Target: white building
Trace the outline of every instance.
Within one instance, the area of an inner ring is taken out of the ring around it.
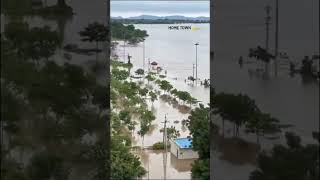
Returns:
[[[178,138],[174,140],[170,140],[170,152],[179,159],[195,159],[199,157],[197,152],[193,151],[192,146],[192,139],[188,138]]]

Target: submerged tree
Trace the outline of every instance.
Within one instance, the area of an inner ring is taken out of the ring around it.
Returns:
[[[138,75],[143,76],[144,74],[144,70],[142,69],[138,69],[134,72]]]
[[[234,124],[233,132],[235,136],[239,136],[239,129],[257,110],[258,112],[258,108],[255,104],[254,100],[253,100],[246,95],[239,94],[237,95],[222,93],[220,93],[215,95],[212,99],[212,103],[213,113],[216,114],[220,115],[222,119],[222,131],[224,134],[224,120],[228,120]]]
[[[167,129],[167,138],[168,140],[173,139],[180,137],[180,131],[178,130],[173,126],[165,128]],[[163,132],[164,130],[164,128],[162,128],[161,127],[160,132]]]
[[[267,71],[267,67],[270,61],[276,57],[270,53],[265,49],[259,46],[255,47],[257,48],[253,48],[249,49],[249,57],[253,57],[258,60],[260,60],[265,63],[265,71]]]
[[[142,167],[138,157],[130,153],[130,148],[127,144],[129,140],[128,139],[124,139],[124,137],[119,135],[113,135],[111,138],[111,150],[110,148],[111,154],[111,175],[110,179],[124,180],[141,178],[142,176],[146,174],[146,170]]]
[[[252,114],[251,118],[246,122],[246,132],[248,133],[252,133],[256,134],[257,138],[257,144],[260,144],[260,137],[262,137],[266,135],[267,134],[274,134],[282,131],[281,130],[281,129],[278,123],[279,123],[279,120],[270,116],[270,114],[263,113],[259,112],[255,112],[257,113]]]
[[[187,125],[190,131],[190,135],[193,137],[192,142],[193,149],[198,152],[199,156],[199,159],[194,162],[196,163],[193,164],[191,172],[192,172],[192,178],[194,179],[209,180],[210,178],[210,170],[209,165],[210,157],[210,153],[209,126],[209,107],[204,107],[201,103],[200,106],[192,111],[191,110],[191,115],[189,116],[187,121]]]
[[[99,46],[99,42],[106,42],[108,39],[109,29],[103,24],[97,23],[99,22],[95,22],[90,24],[84,29],[85,30],[79,32],[79,33],[82,38],[81,40],[83,41],[96,42],[96,55],[98,54]],[[97,58],[96,60],[98,60]]]
[[[149,84],[150,81],[154,81],[155,80],[155,76],[154,78],[151,74],[148,74],[146,77],[146,78]]]
[[[149,91],[149,95],[152,102],[153,103],[156,99],[157,101],[157,94],[152,91]]]
[[[287,142],[287,146],[283,145],[275,145],[270,153],[265,152],[261,152],[258,157],[258,169],[252,172],[250,176],[250,180],[282,180],[286,179],[295,180],[319,180],[319,144],[312,144],[302,145],[300,137],[292,133],[286,133],[285,135]]]
[[[139,91],[140,96],[145,97],[146,97],[149,91],[147,88],[140,88]]]
[[[166,92],[170,92],[170,90],[174,87],[169,83],[171,82],[165,81],[167,80],[162,80],[159,85],[162,90]]]

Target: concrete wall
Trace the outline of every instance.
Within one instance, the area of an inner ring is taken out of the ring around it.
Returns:
[[[194,159],[199,158],[198,153],[194,151],[191,149],[180,149],[179,151],[179,155],[178,159]]]
[[[179,159],[194,159],[199,158],[198,153],[194,151],[191,149],[180,149],[176,143],[172,141],[170,141],[170,152]]]

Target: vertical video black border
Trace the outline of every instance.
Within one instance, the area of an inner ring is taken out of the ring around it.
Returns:
[[[108,38],[106,48],[107,46],[106,53],[106,71],[107,85],[108,93],[107,91],[108,96],[107,100],[108,108],[108,114],[106,117],[106,140],[106,144],[105,148],[107,149],[106,158],[106,178],[110,180],[111,174],[111,119],[110,115],[111,109],[110,102],[110,98],[111,90],[110,92],[111,81],[110,66],[111,40],[111,31],[110,20],[111,22],[110,13],[111,4],[110,1],[112,0],[105,0],[106,2],[106,26],[109,27]]]

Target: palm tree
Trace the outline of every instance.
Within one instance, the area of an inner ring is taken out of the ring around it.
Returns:
[[[273,134],[281,131],[280,127],[278,124],[279,122],[280,121],[275,118],[271,117],[270,114],[262,113],[258,111],[257,113],[252,114],[252,118],[250,118],[246,124],[246,132],[249,133],[255,133],[257,137],[257,144],[260,145],[260,137],[265,135],[266,134]]]
[[[82,38],[81,40],[83,41],[96,42],[96,55],[97,57],[98,51],[99,42],[104,42],[108,40],[108,36],[109,32],[108,28],[104,25],[97,22],[95,22],[93,23],[88,25],[84,30],[79,32],[79,33]],[[98,56],[97,59],[95,60],[98,60]]]

